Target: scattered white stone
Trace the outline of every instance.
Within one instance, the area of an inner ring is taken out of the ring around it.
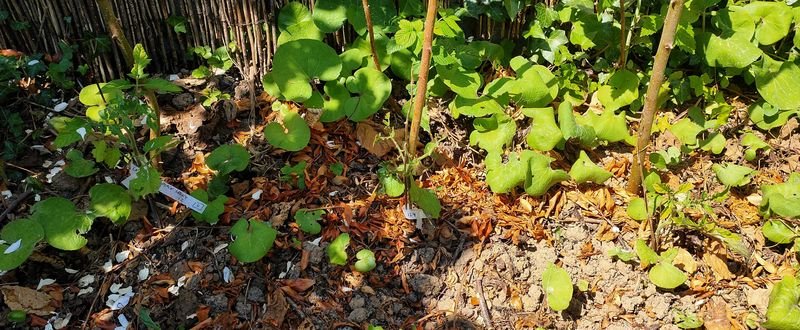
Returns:
[[[44,168],[48,168],[53,165],[53,162],[49,160],[45,160],[42,165]]]
[[[52,179],[60,172],[63,170],[61,167],[53,167],[53,168],[49,170],[49,172],[46,176],[48,183],[52,183]]]
[[[221,68],[213,68],[212,73],[215,75],[221,75],[225,74],[226,70],[225,70]]]
[[[339,191],[333,191],[328,194],[331,198],[332,197],[335,196],[338,192]]]
[[[293,265],[291,261],[287,261],[286,270],[286,271],[280,273],[278,277],[281,279],[285,278],[289,271],[292,269]]]
[[[317,238],[310,242],[310,243],[315,245],[318,246],[319,246],[320,243],[322,239],[322,237],[319,237]]]
[[[121,263],[126,260],[127,260],[130,254],[130,252],[129,250],[125,250],[120,252],[115,255],[115,259],[117,263]]]
[[[123,288],[121,284],[112,284],[109,289],[111,293],[108,297],[106,304],[111,310],[119,310],[127,306],[131,299],[134,295],[132,287],[128,286]]]
[[[149,272],[150,274],[149,268],[145,267],[143,267],[143,268],[139,270],[137,277],[138,281],[145,281],[149,276]]]
[[[104,176],[104,180],[108,183],[113,184],[116,182],[109,176]]]
[[[188,315],[186,318],[187,320],[192,319],[197,317],[197,313],[195,313]]]
[[[64,166],[66,164],[64,160],[62,159],[63,160],[58,160],[55,164],[55,166]]]
[[[21,239],[19,239],[13,243],[6,248],[4,252],[5,255],[10,254],[16,252],[21,247],[21,243],[22,243]]]
[[[216,246],[213,250],[213,254],[215,254],[226,248],[228,245],[227,243],[223,243],[221,244]]]
[[[26,129],[25,132],[28,136],[29,135],[34,132],[32,131],[34,130],[28,129]]]
[[[345,293],[352,292],[353,290],[353,289],[349,287],[343,286],[342,288],[341,286],[341,291]]]
[[[179,79],[179,76],[176,74],[172,74],[168,76],[168,80],[171,81],[175,81]]]
[[[64,317],[60,317],[57,315],[53,316],[48,323],[49,326],[52,322],[52,327],[56,330],[63,329],[67,327],[72,316],[72,313],[67,313]]]
[[[223,269],[223,279],[225,283],[231,283],[231,282],[233,279],[234,278],[232,270],[228,267],[226,265]]]
[[[82,288],[87,287],[93,283],[95,282],[95,276],[90,274],[82,277],[78,280],[78,286]]]
[[[333,141],[326,141],[326,146],[330,149],[336,149],[337,147],[336,143]]]
[[[39,194],[35,194],[34,197],[35,202],[37,202],[41,201],[41,195]]]
[[[261,194],[262,196],[263,190],[261,189],[259,189],[253,193],[251,197],[254,200],[260,200]]]
[[[184,275],[179,278],[176,284],[171,286],[168,288],[168,292],[176,296],[179,294],[180,288],[184,286],[186,283],[187,277]]]
[[[9,190],[2,190],[4,191],[0,191],[0,195],[1,195],[6,198],[11,198],[13,195],[11,191]]]
[[[69,268],[65,268],[64,271],[69,274],[74,274],[78,273],[78,270],[73,269]]]
[[[613,225],[611,229],[613,233],[619,233],[621,231],[619,227],[615,226],[614,227]]]
[[[55,283],[56,281],[53,279],[45,278],[47,279],[40,279],[39,284],[38,282],[37,289],[35,290],[40,290],[42,287],[50,285]]]
[[[94,291],[93,287],[89,287],[81,289],[80,289],[78,293],[77,292],[77,296],[81,296],[87,294],[93,293]]]
[[[61,112],[65,110],[68,106],[69,105],[65,102],[62,102],[54,106],[53,111],[56,112]]]
[[[42,145],[32,145],[31,147],[32,149],[37,151],[41,154],[49,154],[51,153],[50,150],[49,150]]]
[[[30,61],[26,64],[29,66],[33,66],[40,63],[40,61],[35,59]]]
[[[113,264],[111,260],[108,260],[107,262],[103,264],[102,268],[105,273],[106,273],[110,272],[113,268]]]

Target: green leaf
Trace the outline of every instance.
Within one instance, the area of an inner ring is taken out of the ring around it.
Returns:
[[[249,163],[250,158],[250,154],[244,146],[237,144],[227,144],[217,147],[206,159],[206,163],[209,168],[218,172],[218,175],[227,175],[235,171],[242,171],[246,169]]]
[[[640,261],[641,267],[646,268],[650,265],[654,264],[660,261],[661,257],[654,251],[648,246],[647,242],[641,239],[637,239],[634,248],[637,255]]]
[[[639,196],[635,198],[631,199],[626,210],[627,214],[633,219],[638,221],[642,221],[648,219],[648,214],[645,200]]]
[[[144,326],[149,330],[161,330],[161,327],[151,318],[149,309],[143,307],[139,310],[138,317],[139,319]]]
[[[687,279],[687,275],[679,269],[666,261],[663,261],[658,263],[649,270],[648,277],[652,283],[661,288],[668,289],[673,289],[683,284]]]
[[[202,65],[192,71],[191,74],[192,78],[202,79],[210,77],[214,74],[213,73],[207,66],[203,65]]]
[[[757,1],[748,4],[743,7],[743,11],[749,13],[756,23],[755,32],[756,40],[762,45],[770,45],[779,41],[788,35],[793,19],[792,8],[782,2]]]
[[[328,33],[332,33],[340,29],[346,20],[346,13],[347,9],[343,0],[317,0],[314,5],[314,10],[312,17],[315,24],[322,32]]]
[[[755,75],[756,86],[761,96],[772,105],[779,109],[788,110],[794,110],[800,107],[800,94],[793,92],[793,88],[800,85],[800,66],[793,62],[776,62],[769,60],[765,57],[760,70],[756,70]]]
[[[121,90],[117,89],[106,89],[105,87],[108,83],[101,83],[97,84],[88,85],[81,89],[79,96],[79,101],[87,107],[85,115],[95,122],[100,122],[102,119],[101,112],[106,109],[107,104],[112,100],[122,97],[123,94]]]
[[[572,299],[573,287],[569,274],[563,269],[552,263],[550,263],[544,271],[542,275],[542,286],[546,294],[548,306],[555,311],[562,311],[568,308]]]
[[[31,209],[32,213],[30,219],[39,223],[43,229],[46,240],[52,246],[59,249],[71,251],[80,249],[89,241],[81,235],[90,230],[92,223],[92,219],[85,214],[77,213],[75,206],[71,201],[61,197],[51,197],[35,204]]]
[[[298,2],[289,2],[282,7],[278,16],[278,27],[281,32],[278,39],[278,46],[296,40],[301,40],[305,39],[312,40],[322,40],[324,33],[320,30],[312,19],[312,15],[304,5]]]
[[[342,62],[334,49],[321,41],[308,39],[288,41],[279,47],[273,58],[273,68],[271,76],[285,98],[292,101],[302,102],[311,97],[313,89],[309,84],[314,78],[324,81],[336,80],[342,69]]]
[[[160,93],[178,93],[183,91],[183,89],[170,81],[164,79],[156,78],[150,78],[143,81],[143,89],[154,91]]]
[[[680,312],[676,312],[674,316],[674,323],[678,328],[685,329],[695,329],[699,328],[704,324],[703,319],[699,317],[696,313],[689,312],[685,313]]]
[[[747,38],[745,38],[738,34],[725,38],[720,37],[709,33],[698,33],[698,44],[701,45],[706,61],[710,66],[726,68],[745,68],[749,65],[757,60],[763,54],[761,50]]]
[[[536,65],[520,56],[512,60],[512,67],[517,74],[517,78],[507,84],[508,88],[507,90],[512,99],[519,105],[525,107],[539,108],[547,106],[553,101],[558,94],[558,81],[546,66]]]
[[[485,160],[487,170],[486,181],[493,193],[506,193],[510,192],[516,187],[524,184],[526,179],[529,175],[529,165],[531,156],[533,152],[528,150],[519,153],[515,152],[508,155],[506,163],[502,163],[501,155],[498,153],[489,153]]]
[[[331,242],[326,251],[329,259],[329,263],[342,266],[346,264],[348,258],[346,250],[350,242],[350,235],[346,233],[342,233]]]
[[[396,174],[391,171],[386,167],[382,165],[378,170],[378,175],[381,186],[384,192],[390,197],[399,197],[404,193],[405,189],[405,185],[402,180],[400,180]]]
[[[324,87],[325,97],[323,103],[323,112],[320,117],[320,121],[325,122],[334,122],[346,117],[346,103],[350,98],[350,93],[345,84],[346,78],[341,78],[338,80],[330,81],[326,83]]]
[[[731,163],[725,163],[723,164],[713,164],[712,169],[722,184],[729,187],[737,187],[747,185],[751,179],[757,172],[754,170],[747,167],[738,165]]]
[[[570,101],[563,101],[558,108],[558,119],[563,137],[568,141],[574,138],[582,145],[588,148],[592,148],[598,145],[596,134],[593,128],[589,126],[578,125],[575,118],[572,105]]]
[[[375,257],[373,252],[367,249],[361,249],[356,255],[357,260],[354,265],[355,270],[360,271],[358,272],[364,273],[368,272],[372,270],[376,267],[376,262]]]
[[[211,202],[208,194],[205,190],[199,189],[192,192],[190,195],[194,197],[207,205],[207,206],[203,213],[192,211],[192,216],[196,219],[213,225],[219,221],[219,217],[224,213],[225,208],[225,204],[228,200],[228,196],[218,196]]]
[[[371,19],[373,25],[373,29],[376,34],[388,32],[392,28],[392,23],[397,16],[397,10],[395,6],[395,1],[391,0],[369,0]],[[352,25],[354,30],[360,35],[365,35],[367,31],[366,19],[364,13],[360,0],[346,0],[348,22]]]
[[[249,220],[242,218],[236,222],[229,232],[234,238],[229,247],[229,251],[241,262],[245,263],[249,263],[257,261],[264,257],[271,249],[277,236],[277,231],[272,228],[270,224],[254,219]]]
[[[697,136],[702,130],[703,132],[703,127],[695,123],[689,118],[683,118],[671,126],[669,129],[683,144],[689,146],[695,146],[698,142]]]
[[[721,153],[724,149],[727,143],[727,141],[723,135],[719,132],[714,132],[705,139],[701,141],[699,145],[700,149],[706,151],[710,151],[716,155]]]
[[[82,153],[76,149],[72,149],[67,153],[66,157],[69,162],[63,170],[69,175],[76,178],[80,178],[90,176],[96,173],[99,169],[95,167],[95,162],[91,160],[84,159]]]
[[[142,79],[147,77],[148,75],[144,73],[144,70],[151,61],[144,49],[142,44],[136,44],[133,49],[133,56],[134,64],[129,75],[132,79]]]
[[[557,125],[555,119],[555,113],[553,107],[546,107],[542,108],[521,108],[521,112],[532,119],[532,124],[527,139],[527,143],[532,148],[541,151],[550,151],[564,140],[561,130]]]
[[[608,251],[607,254],[610,257],[615,257],[625,262],[631,261],[636,256],[633,252],[626,250],[620,248],[615,246]]]
[[[769,303],[766,314],[766,321],[760,325],[770,330],[790,330],[800,328],[800,285],[794,276],[787,275],[779,282],[774,285],[770,294]]]
[[[179,34],[183,33],[187,33],[187,27],[188,21],[186,17],[180,16],[172,15],[167,19],[167,23],[171,26],[172,26],[174,31]]]
[[[25,262],[32,253],[38,242],[44,239],[44,231],[41,225],[37,222],[33,220],[23,218],[12,221],[6,224],[0,232],[0,239],[5,242],[0,244],[0,251],[4,252],[0,254],[0,271],[8,271],[18,267]],[[15,250],[11,245],[18,245]]]
[[[124,223],[129,218],[132,207],[132,200],[130,194],[122,187],[116,184],[102,183],[94,186],[89,190],[89,194],[91,201],[91,209],[96,215],[109,218],[113,223],[118,224]]]
[[[483,117],[485,116],[504,112],[504,106],[498,102],[503,99],[500,99],[486,95],[476,98],[468,98],[457,95],[449,105],[449,108],[452,115],[457,118],[462,114],[467,116],[476,117]]]
[[[137,173],[130,175],[134,178],[129,182],[129,190],[135,198],[139,198],[149,194],[157,192],[159,190],[161,183],[160,173],[150,163],[140,167]]]
[[[597,184],[601,184],[612,177],[612,173],[595,164],[588,156],[585,151],[581,150],[578,158],[572,166],[569,172],[570,177],[572,177],[575,182],[579,184],[587,182],[592,182]]]
[[[436,68],[439,76],[450,89],[458,95],[467,98],[476,98],[478,91],[483,84],[482,77],[479,73],[472,71],[468,71],[458,68],[451,69],[443,66],[437,66]]]
[[[316,210],[312,211],[305,209],[300,209],[294,214],[295,221],[299,227],[302,231],[312,235],[320,234],[321,230],[321,226],[318,222],[323,214],[325,214],[325,210]]]
[[[490,153],[500,153],[505,145],[510,145],[516,132],[517,127],[515,121],[509,116],[504,113],[494,113],[491,117],[485,118],[477,118],[472,122],[475,129],[469,136],[470,145],[476,145]]]
[[[305,175],[304,173],[307,165],[306,161],[301,161],[293,166],[287,163],[280,170],[281,175],[280,177],[280,181],[293,183],[296,178],[296,185],[300,190],[305,189]]]
[[[753,133],[751,132],[746,132],[742,137],[741,142],[741,146],[746,147],[745,154],[745,158],[747,161],[751,161],[755,160],[758,150],[764,149],[767,150],[771,147],[764,141]]]
[[[149,140],[144,144],[143,149],[144,153],[148,153],[152,151],[159,153],[173,148],[179,144],[180,140],[171,135],[163,135]]]
[[[763,197],[761,207],[761,211],[769,211],[780,216],[791,218],[796,218],[800,217],[800,208],[797,206],[800,205],[800,173],[794,171],[789,177],[787,181],[783,183],[770,185],[763,185],[761,188]]]
[[[550,164],[554,159],[536,152],[531,152],[530,167],[530,175],[526,177],[525,186],[526,193],[532,196],[540,196],[544,194],[555,184],[569,179],[569,174],[562,170],[553,170],[550,166]]]
[[[264,130],[264,135],[267,141],[274,146],[289,151],[297,151],[301,150],[307,146],[310,140],[311,134],[310,128],[306,122],[299,114],[284,107],[279,110],[282,118],[282,123],[274,122],[267,124]]]
[[[363,121],[379,110],[384,103],[390,96],[392,87],[389,78],[382,72],[370,67],[358,69],[353,76],[346,79],[346,86],[350,92],[358,95],[349,98],[344,105],[344,111],[346,115],[351,121],[358,122]]]
[[[596,134],[597,138],[611,143],[616,142],[623,141],[631,145],[635,145],[635,138],[629,132],[626,119],[625,112],[621,112],[615,115],[614,112],[607,109],[599,115],[590,110],[586,111],[584,115],[575,117],[576,121],[579,125],[592,128]]]
[[[623,69],[613,73],[605,85],[601,86],[597,92],[598,99],[605,108],[606,111],[614,111],[624,106],[630,105],[634,101],[638,99],[639,95],[638,91],[639,79],[636,74],[628,70]]]
[[[418,206],[430,217],[436,219],[440,217],[442,207],[438,198],[432,190],[419,187],[416,183],[411,183],[409,190],[409,198],[411,202]]]
[[[762,232],[765,238],[769,240],[778,244],[786,244],[790,243],[799,236],[793,229],[788,226],[782,221],[774,219],[771,219],[766,221],[762,227]]]
[[[759,129],[766,130],[770,130],[784,125],[792,115],[799,113],[796,111],[788,111],[776,110],[771,104],[761,101],[749,105],[748,114],[750,119]],[[775,113],[771,115],[767,113]]]

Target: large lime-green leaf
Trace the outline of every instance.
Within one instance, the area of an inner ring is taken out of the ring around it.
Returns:
[[[462,114],[467,116],[476,117],[482,117],[493,114],[504,112],[504,105],[499,102],[502,101],[507,101],[507,97],[503,97],[497,98],[486,95],[476,98],[469,98],[457,95],[449,105],[449,108],[452,115],[457,118]]]
[[[555,98],[558,94],[558,84],[556,78],[547,67],[536,65],[526,59],[518,57],[511,60],[511,65],[518,77],[507,84],[507,91],[513,100],[520,106],[537,108],[549,105]]]
[[[742,35],[736,34],[725,38],[708,33],[699,33],[698,41],[701,46],[708,65],[717,67],[730,68],[745,68],[762,56],[762,51],[748,39],[744,38]]]
[[[278,17],[278,26],[280,33],[278,40],[278,46],[294,40],[307,39],[320,40],[324,37],[324,33],[317,27],[312,19],[312,16],[306,6],[298,2],[289,2],[282,7]]]
[[[639,79],[636,74],[628,70],[623,69],[615,72],[609,79],[605,85],[601,86],[598,90],[598,99],[605,108],[606,111],[614,111],[624,106],[629,105],[639,97],[638,89]]]
[[[563,269],[551,263],[550,263],[542,274],[542,286],[546,294],[548,306],[555,311],[561,311],[568,308],[572,299],[573,287],[569,274]]]
[[[555,121],[555,113],[553,107],[546,107],[542,108],[526,108],[520,109],[524,114],[532,119],[532,124],[527,139],[527,143],[532,148],[541,151],[547,151],[551,150],[561,142],[563,141],[563,136],[561,130],[557,125]]]
[[[775,1],[755,1],[744,6],[742,10],[750,14],[755,21],[755,36],[757,41],[763,45],[770,45],[779,41],[788,35],[793,18],[792,8],[787,5],[783,2]]]
[[[124,223],[128,218],[132,209],[132,199],[127,190],[120,186],[115,184],[102,183],[94,186],[89,190],[89,194],[91,201],[91,209],[97,215],[106,217],[116,224]]]
[[[463,70],[459,68],[453,68],[453,69],[442,66],[437,66],[436,69],[439,76],[443,81],[451,90],[460,96],[467,98],[476,98],[478,91],[482,85],[482,76],[476,72]]]
[[[766,321],[760,325],[770,330],[789,330],[800,329],[800,284],[794,276],[786,275],[781,281],[774,285],[769,299],[769,303],[766,314]]]
[[[669,129],[683,144],[689,146],[695,146],[698,142],[697,136],[703,129],[701,126],[695,123],[689,118],[683,118],[672,125]]]
[[[725,163],[723,164],[713,164],[712,169],[715,173],[717,177],[723,185],[730,187],[736,187],[748,184],[757,171],[744,166],[738,165],[731,163]]]
[[[666,289],[673,289],[683,284],[687,279],[687,275],[682,271],[670,263],[665,261],[661,261],[651,268],[648,274],[650,281],[658,287]]]
[[[101,112],[106,109],[107,103],[116,98],[122,97],[122,92],[118,89],[106,89],[106,83],[89,84],[80,90],[79,97],[79,101],[87,107],[86,112],[86,116],[94,121],[98,122],[102,120]]]
[[[526,193],[532,196],[540,196],[544,194],[555,184],[559,182],[569,180],[569,176],[568,173],[562,170],[555,170],[550,167],[550,164],[554,159],[536,152],[531,152],[530,167],[530,175],[526,177],[525,188]]]
[[[273,59],[273,68],[271,76],[285,98],[289,100],[302,102],[310,98],[313,90],[309,83],[314,79],[329,81],[338,78],[342,68],[342,62],[333,48],[318,40],[303,39],[291,41],[281,45],[276,52]]]
[[[491,116],[486,118],[477,118],[472,122],[475,129],[469,136],[470,145],[476,145],[490,153],[498,153],[502,152],[503,147],[511,143],[516,132],[517,127],[515,121],[509,116],[504,113],[496,113]]]
[[[436,219],[440,217],[442,207],[440,202],[434,191],[419,186],[415,183],[411,183],[409,190],[409,198],[411,202],[418,206],[430,217]]]
[[[37,243],[44,238],[44,231],[42,227],[38,222],[28,219],[19,219],[10,222],[5,225],[0,232],[0,240],[5,242],[0,244],[0,271],[7,271],[16,268],[26,261],[33,251]]]
[[[774,61],[765,57],[762,65],[761,70],[756,70],[755,74],[756,86],[761,96],[768,102],[779,109],[790,110],[794,110],[800,108],[800,93],[795,92],[798,85],[800,87],[800,67],[794,62],[787,61],[782,63]]]
[[[373,114],[378,111],[391,94],[391,82],[385,74],[372,67],[366,67],[360,69],[355,72],[354,76],[346,78],[346,86],[350,92],[357,95],[352,97],[345,102],[345,113],[350,120],[356,122],[363,121]]]
[[[31,219],[39,223],[44,230],[45,238],[49,244],[56,248],[63,250],[77,250],[86,245],[88,240],[81,235],[85,233],[91,228],[92,223],[92,219],[85,214],[77,212],[73,203],[65,198],[59,197],[51,197],[35,204],[32,208]]]
[[[314,7],[314,11],[312,15],[313,21],[320,30],[327,33],[331,33],[341,28],[346,20],[346,13],[347,9],[343,0],[316,0]]]
[[[330,263],[335,265],[339,265],[341,266],[346,264],[348,258],[346,249],[349,245],[350,241],[350,236],[346,233],[342,233],[334,239],[327,248],[326,251]]]
[[[793,242],[798,236],[797,232],[784,223],[783,221],[775,219],[771,219],[766,221],[762,227],[762,232],[765,238],[766,238],[770,241],[780,244],[787,244]]]
[[[229,247],[230,252],[240,261],[244,263],[248,263],[258,261],[266,255],[272,247],[277,235],[277,231],[272,228],[270,224],[254,219],[249,220],[242,218],[236,222],[229,232],[234,238]]]
[[[762,193],[763,197],[761,207],[762,211],[769,211],[783,217],[792,218],[800,217],[800,172],[795,172],[790,175],[788,180],[784,183],[762,186]]]
[[[578,183],[592,182],[600,184],[612,177],[612,173],[595,164],[588,156],[585,151],[581,150],[578,158],[572,166],[569,172],[569,174],[577,184]]]
[[[280,107],[281,122],[273,122],[268,124],[264,130],[264,135],[267,141],[274,146],[289,151],[299,151],[306,147],[309,143],[311,134],[310,129],[306,121],[295,112],[284,107]]]
[[[575,117],[576,122],[582,126],[590,127],[595,131],[597,138],[609,142],[616,142],[623,141],[632,146],[635,142],[635,138],[630,134],[624,110],[618,114],[614,114],[614,112],[607,109],[601,114],[597,114],[591,110],[587,111],[584,115]]]
[[[249,165],[250,154],[244,146],[237,144],[227,144],[218,147],[212,151],[206,160],[208,167],[218,172],[219,175],[226,175],[236,171],[242,171],[247,168],[248,163]]]
[[[516,187],[524,184],[526,179],[529,175],[529,164],[532,151],[526,150],[519,153],[512,153],[507,156],[507,162],[503,163],[501,154],[495,153],[488,154],[485,160],[487,170],[486,181],[493,193],[506,193],[510,192]]]

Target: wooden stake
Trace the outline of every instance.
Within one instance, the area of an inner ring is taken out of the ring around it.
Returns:
[[[368,1],[369,0],[362,0],[362,5],[366,20],[367,27],[369,39],[373,60],[375,66],[378,71],[382,71],[379,60],[376,50],[374,37],[373,26],[371,19],[370,7]]]
[[[418,136],[423,108],[427,100],[427,86],[429,69],[432,49],[433,33],[434,26],[437,13],[437,0],[428,0],[426,18],[424,28],[424,37],[422,50],[420,67],[417,84],[417,89],[413,105],[413,115],[409,135],[409,143],[408,148],[409,158],[412,159],[416,157],[416,152],[418,140]]]

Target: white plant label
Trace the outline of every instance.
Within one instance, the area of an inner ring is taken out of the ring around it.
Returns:
[[[199,213],[203,213],[208,205],[203,202],[181,190],[176,187],[162,181],[159,190],[159,192],[173,199],[186,206],[190,209]],[[136,165],[131,165],[130,176],[123,180],[122,183],[128,189],[130,181],[134,179],[139,169]]]

